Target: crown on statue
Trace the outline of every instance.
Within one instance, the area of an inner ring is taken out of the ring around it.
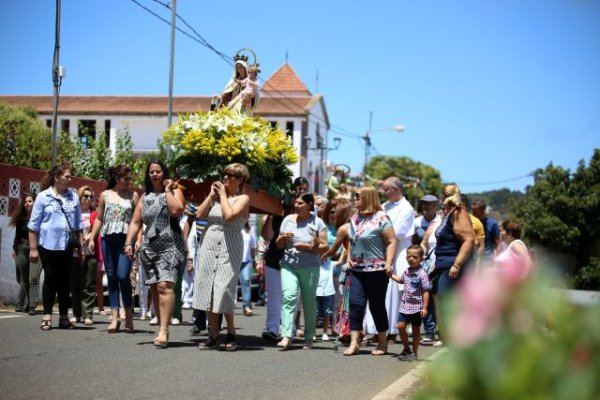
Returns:
[[[235,62],[240,61],[248,62],[248,56],[238,53],[233,57],[233,58]]]

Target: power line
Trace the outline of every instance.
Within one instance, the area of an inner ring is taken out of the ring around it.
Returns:
[[[502,180],[485,182],[456,182],[457,184],[464,185],[486,185],[504,183],[516,181],[526,178],[532,177],[535,174],[532,172],[525,175],[513,178],[506,179]]]

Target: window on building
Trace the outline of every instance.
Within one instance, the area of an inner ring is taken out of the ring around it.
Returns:
[[[273,129],[276,129],[278,124],[276,121],[269,121],[270,124]]]
[[[52,119],[46,119],[46,127],[51,128],[52,126]]]
[[[294,122],[292,121],[287,121],[286,124],[286,133],[288,137],[293,138],[294,126]]]
[[[79,120],[79,127],[78,134],[80,142],[86,146],[89,145],[87,138],[90,137],[95,140],[96,136],[96,120]]]
[[[107,146],[110,146],[110,135],[111,125],[111,121],[112,120],[108,119],[104,121],[104,130]]]
[[[68,134],[70,133],[70,120],[68,119],[62,119],[61,122],[61,131],[62,131]]]

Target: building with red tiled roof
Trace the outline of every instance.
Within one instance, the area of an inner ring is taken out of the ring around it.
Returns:
[[[311,190],[324,193],[324,162],[327,158],[327,133],[330,127],[323,96],[319,94],[312,94],[292,67],[286,62],[262,84],[260,101],[254,113],[288,131],[301,157],[299,162],[292,167],[294,175],[307,177],[311,183]],[[98,131],[102,130],[109,133],[110,146],[114,149],[114,135],[118,129],[127,129],[132,139],[134,153],[157,152],[157,143],[163,130],[167,128],[168,96],[60,96],[58,115],[58,128],[68,132],[75,137],[82,135],[85,130],[93,136]],[[52,124],[53,96],[0,95],[0,101],[16,106],[30,106],[38,112],[39,119],[50,128]],[[187,113],[210,109],[211,96],[178,96],[173,98],[173,110],[174,114]]]

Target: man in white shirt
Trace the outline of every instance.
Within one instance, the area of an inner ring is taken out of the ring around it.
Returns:
[[[389,177],[384,181],[383,186],[384,195],[388,201],[383,204],[383,209],[389,217],[393,225],[398,243],[396,252],[394,268],[394,274],[401,275],[408,268],[408,264],[406,260],[406,249],[411,244],[411,240],[414,233],[414,212],[413,208],[403,195],[403,186],[401,180],[397,177]],[[402,294],[400,285],[394,281],[390,280],[386,294],[386,307],[389,322],[388,341],[394,341],[398,331],[396,326],[398,317],[400,299]],[[371,334],[377,333],[371,314],[368,311],[365,319],[366,333]]]

